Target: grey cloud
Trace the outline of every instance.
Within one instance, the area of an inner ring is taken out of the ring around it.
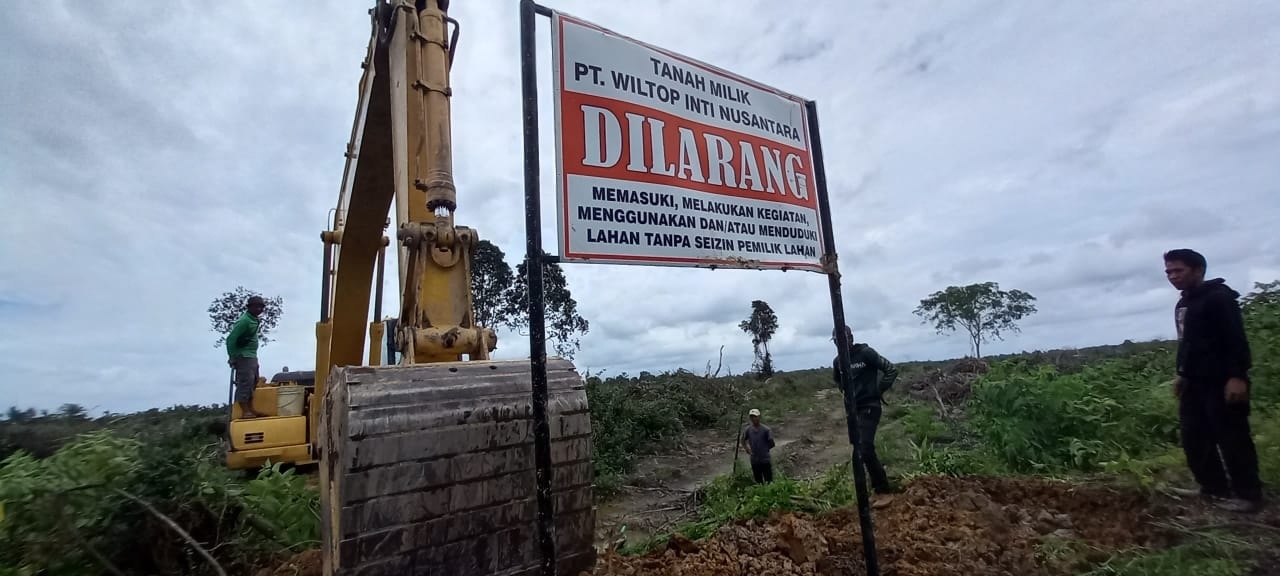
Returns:
[[[829,50],[832,44],[831,40],[821,40],[819,41],[813,41],[796,46],[791,46],[781,52],[778,59],[778,64],[783,65],[803,62],[812,59]]]
[[[993,257],[967,257],[950,264],[946,269],[937,271],[930,277],[937,283],[958,282],[965,284],[982,281],[974,279],[983,277],[987,272],[1000,268],[1006,264],[1005,258],[991,256]]]
[[[887,71],[894,70],[907,75],[927,72],[937,55],[945,50],[945,36],[941,31],[933,30],[921,34],[912,39],[910,43],[893,53],[880,64],[876,71]]]
[[[1245,290],[1248,279],[1280,271],[1274,232],[1280,148],[1280,57],[1267,33],[1280,24],[1280,4],[1238,2],[1207,13],[1194,3],[1062,5],[812,2],[802,12],[785,3],[677,3],[680,15],[611,3],[565,0],[559,8],[624,33],[819,101],[847,313],[858,334],[894,359],[943,357],[967,352],[963,337],[937,335],[911,314],[919,299],[951,282],[992,280],[1036,294],[1042,311],[991,352],[1084,345],[1169,335],[1171,297],[1158,260],[1164,249],[1186,245],[1205,251],[1213,271]],[[225,401],[227,374],[203,310],[211,298],[240,284],[286,297],[286,312],[273,343],[264,348],[264,365],[311,366],[320,274],[318,234],[336,197],[368,32],[367,2],[313,2],[306,11],[250,2],[127,4],[25,3],[0,13],[0,143],[0,201],[0,302],[0,346],[0,369],[10,376],[0,391],[15,402],[45,407],[74,402],[113,410]],[[702,368],[725,345],[725,363],[739,373],[751,364],[750,341],[736,327],[756,297],[771,302],[781,319],[773,355],[783,370],[827,366],[833,353],[825,278],[814,273],[745,272],[565,264],[564,269],[581,311],[592,324],[576,364],[613,373]],[[513,3],[453,3],[464,35],[454,70],[454,169],[462,204],[458,219],[500,245],[514,265],[525,252],[516,12]],[[553,122],[548,28],[538,31],[545,244],[554,253]],[[498,355],[511,359],[527,354],[527,337],[503,331]],[[85,351],[82,366],[67,365],[47,342],[76,341]],[[1187,226],[1183,211],[1203,215]]]
[[[1025,264],[1028,266],[1036,266],[1051,263],[1056,260],[1056,255],[1048,252],[1036,252],[1029,255],[1025,258]]]

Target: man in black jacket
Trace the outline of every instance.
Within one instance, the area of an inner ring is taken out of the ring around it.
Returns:
[[[1251,356],[1238,301],[1239,293],[1227,286],[1222,278],[1205,281],[1207,262],[1201,254],[1189,249],[1176,249],[1163,254],[1167,279],[1182,295],[1174,309],[1178,336],[1177,365],[1173,392],[1179,399],[1182,443],[1188,466],[1200,486],[1200,490],[1175,490],[1185,495],[1197,494],[1214,499],[1235,497],[1221,506],[1226,509],[1245,512],[1257,511],[1262,505],[1262,488],[1259,476],[1258,460],[1248,421]]]
[[[859,438],[864,463],[874,491],[881,494],[892,492],[886,472],[875,450],[875,437],[882,411],[881,398],[897,379],[898,371],[892,363],[867,344],[854,342],[851,330],[847,325],[845,329],[850,348],[849,353],[851,372],[848,382],[851,390],[847,390],[843,387],[838,355],[833,361],[833,376],[837,386],[843,392],[846,415],[851,415],[856,409],[860,434],[856,435],[852,418],[847,418],[849,439],[852,445]],[[833,331],[833,341],[837,337]],[[878,379],[878,373],[884,373]]]

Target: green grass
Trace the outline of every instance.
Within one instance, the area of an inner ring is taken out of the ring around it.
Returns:
[[[1224,533],[1191,535],[1187,541],[1164,550],[1137,549],[1117,554],[1100,564],[1078,573],[1082,576],[1245,576],[1253,566],[1247,558],[1255,551],[1255,547],[1248,542]]]
[[[845,464],[832,467],[820,477],[809,480],[798,480],[787,477],[784,470],[775,465],[773,483],[755,485],[747,471],[717,476],[700,492],[701,500],[697,518],[679,525],[669,532],[658,534],[644,541],[632,544],[618,551],[625,555],[643,554],[666,545],[672,535],[679,534],[691,540],[707,538],[723,525],[739,520],[767,518],[774,511],[818,513],[848,505],[856,499],[849,465]]]

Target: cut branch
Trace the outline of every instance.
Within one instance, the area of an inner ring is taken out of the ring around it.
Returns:
[[[212,555],[172,519],[160,512],[147,502],[121,489],[112,489],[119,495],[142,506],[151,514],[179,535],[199,553],[213,568],[219,576],[227,576],[225,571]]]

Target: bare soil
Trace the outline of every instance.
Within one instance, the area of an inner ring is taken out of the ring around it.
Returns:
[[[321,576],[323,572],[323,557],[321,551],[317,549],[313,549],[300,552],[272,568],[265,568],[257,572],[254,576]]]
[[[1103,487],[1027,479],[925,477],[910,483],[902,494],[884,497],[875,503],[874,518],[881,573],[887,576],[930,576],[946,574],[1068,574],[1081,567],[1077,564],[1104,560],[1110,552],[1140,545],[1159,545],[1167,535],[1156,529],[1150,520],[1164,514],[1140,495]],[[658,576],[800,575],[821,576],[865,573],[863,550],[856,508],[844,508],[824,515],[778,514],[763,522],[745,521],[725,526],[705,541],[693,542],[675,537],[666,548],[643,556],[625,557],[608,550],[590,575],[626,576],[643,574]],[[1038,553],[1038,546],[1050,539],[1083,541],[1093,549],[1088,555],[1057,562]]]

